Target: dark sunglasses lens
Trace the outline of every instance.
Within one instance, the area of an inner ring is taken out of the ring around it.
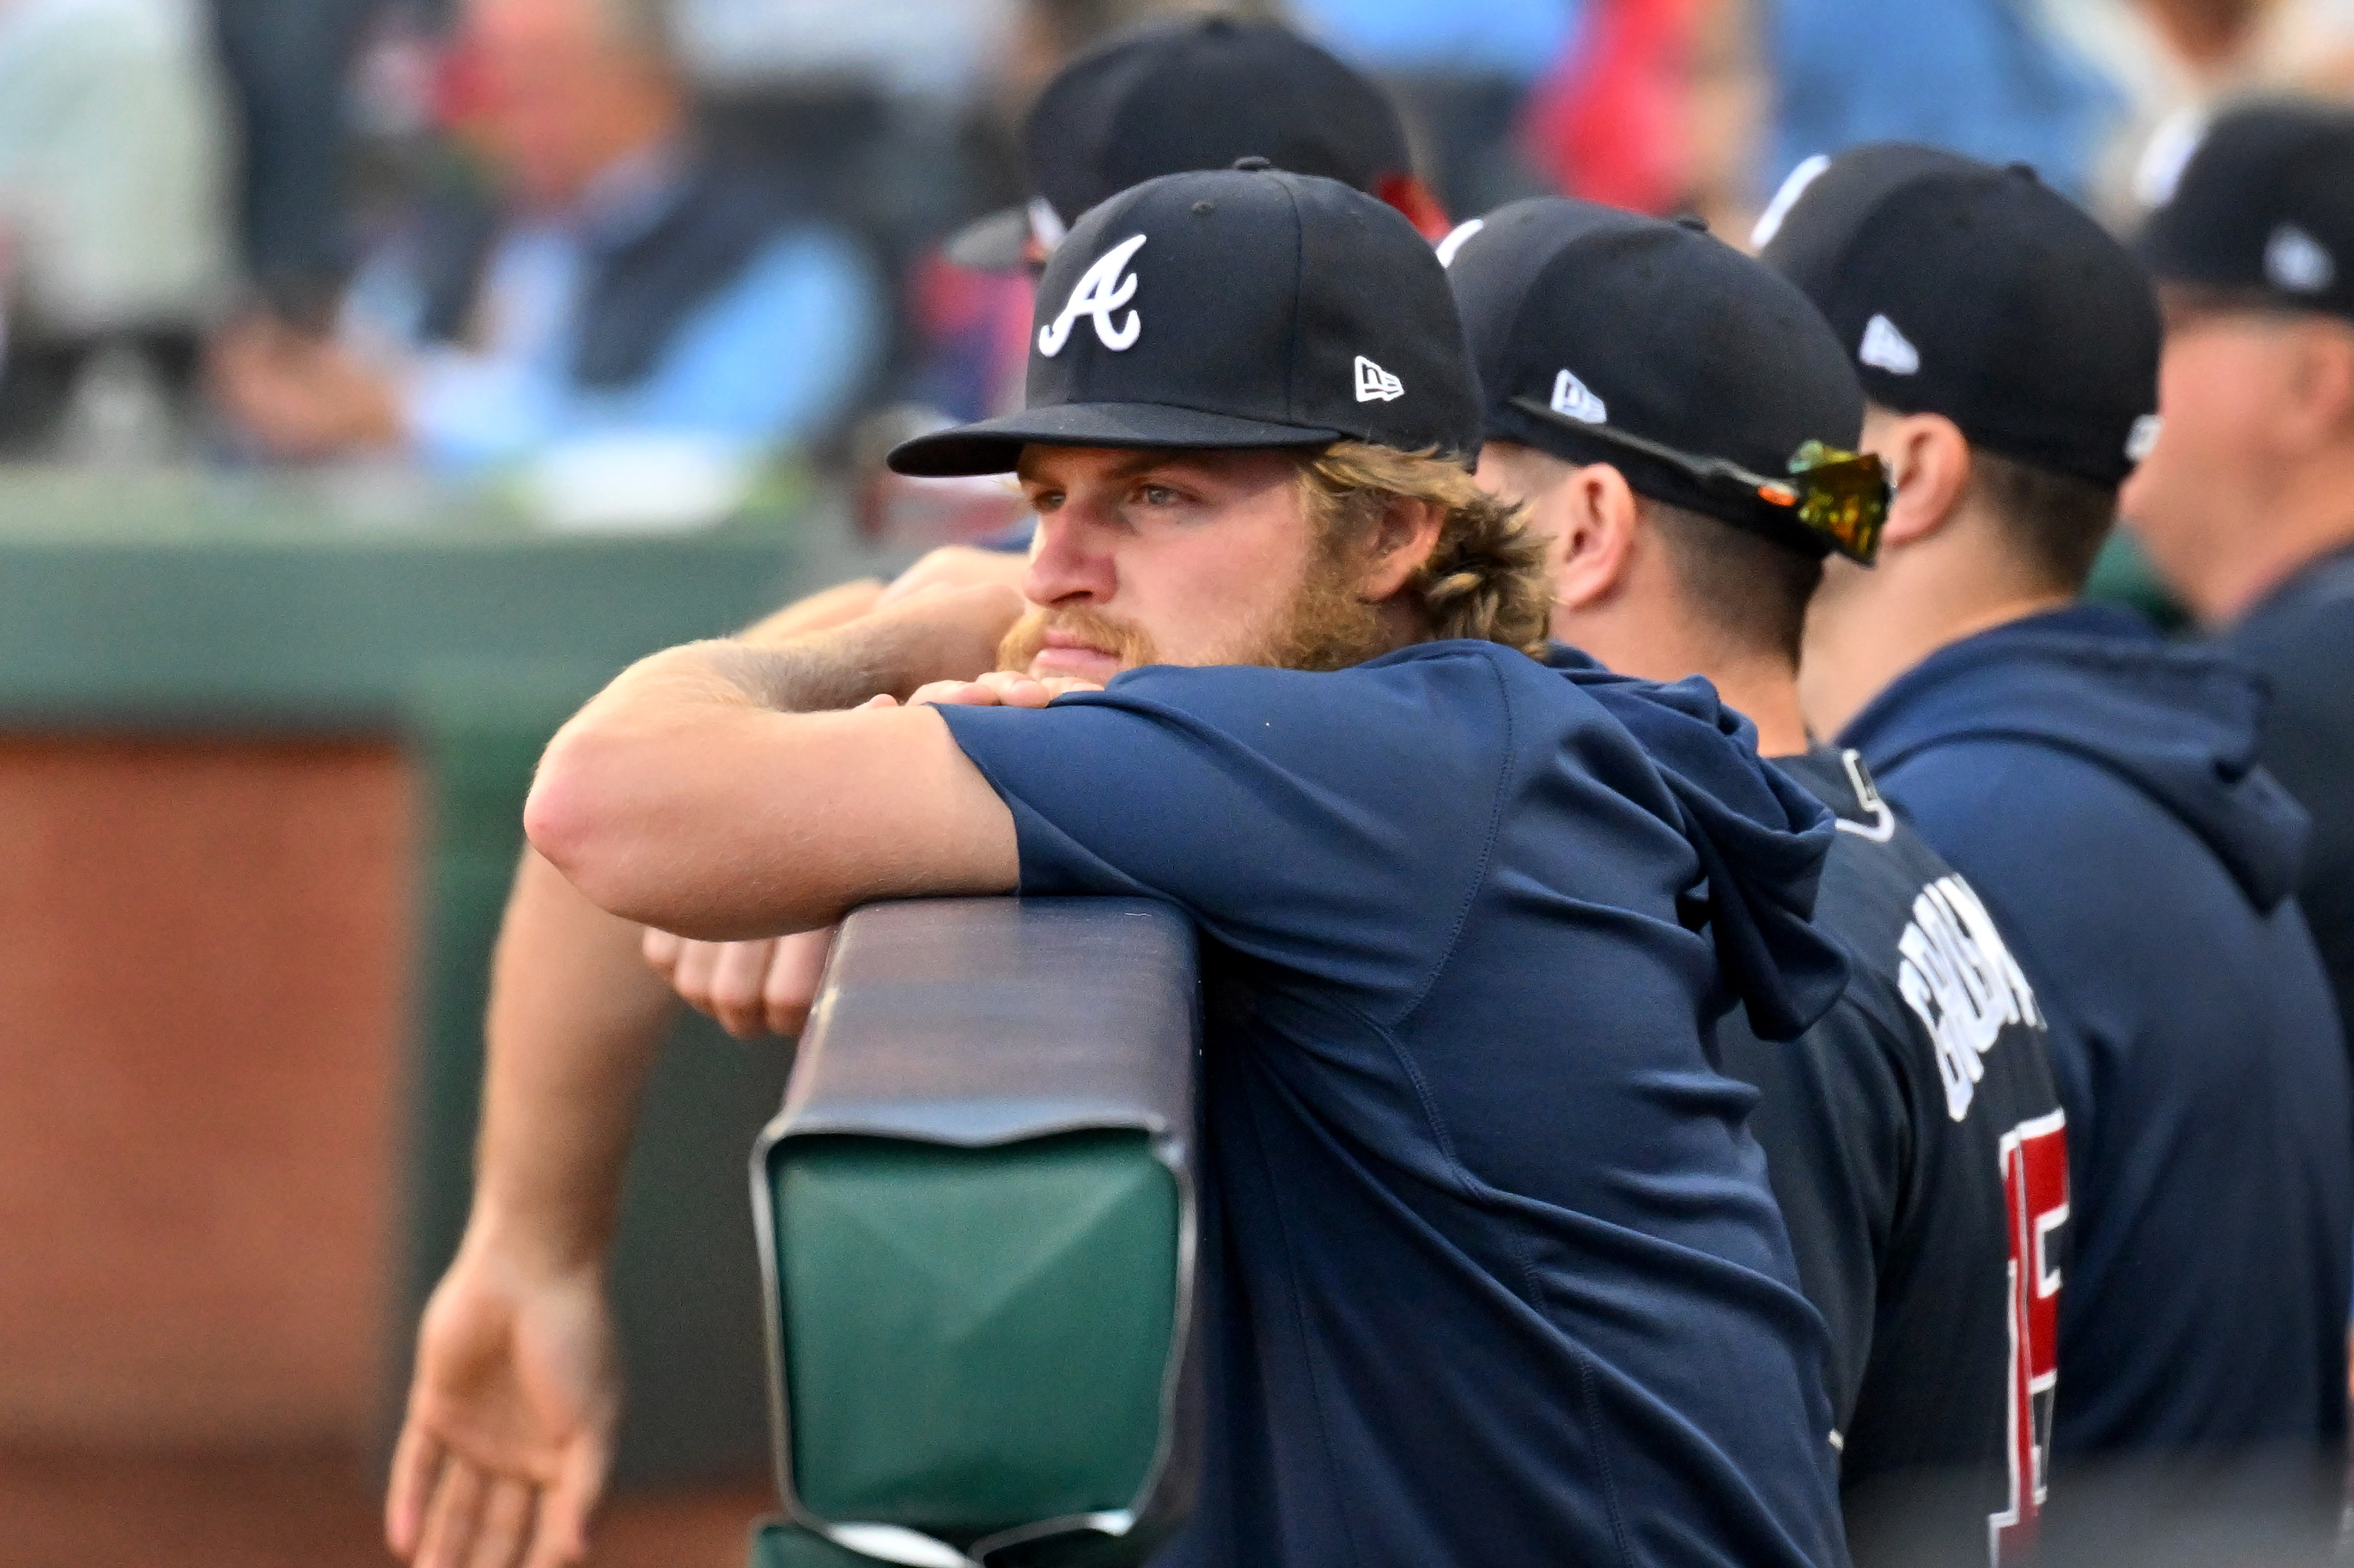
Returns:
[[[1799,518],[1807,526],[1829,539],[1844,554],[1867,564],[1874,557],[1891,499],[1884,466],[1876,455],[1825,454],[1823,461],[1793,462],[1794,475],[1800,492]]]

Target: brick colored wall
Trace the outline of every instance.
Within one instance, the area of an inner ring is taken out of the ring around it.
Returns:
[[[244,1446],[363,1440],[379,1413],[399,1189],[397,1149],[418,841],[412,779],[393,746],[354,742],[0,739],[0,1446]]]

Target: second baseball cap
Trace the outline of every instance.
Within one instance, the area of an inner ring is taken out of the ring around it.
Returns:
[[[2137,245],[2140,256],[2161,281],[2217,290],[2274,306],[2354,316],[2354,111],[2313,103],[2281,101],[2245,105],[2214,121],[2181,171],[2169,199],[2154,211]]]
[[[1379,87],[1332,56],[1277,23],[1214,16],[1150,24],[1103,44],[1067,64],[1042,92],[1023,123],[1023,153],[1034,195],[1027,207],[981,218],[949,238],[947,254],[960,266],[1005,270],[1022,264],[1032,240],[1051,252],[1078,217],[1115,193],[1150,178],[1174,173],[1227,168],[1242,156],[1263,156],[1278,168],[1331,178],[1386,198],[1385,182],[1406,178],[1412,165],[1399,114]]]
[[[2123,482],[2155,436],[2161,324],[2147,276],[2121,244],[2022,164],[2002,169],[1927,146],[1880,143],[1800,167],[1761,226],[1761,259],[1789,278],[1815,302],[1854,360],[1872,400],[1901,413],[1934,412],[1951,419],[1975,445],[2025,464],[2110,485]]]
[[[1165,175],[1126,190],[1087,213],[1055,253],[1039,285],[1023,411],[917,438],[892,450],[888,466],[902,473],[938,477],[1010,472],[1026,444],[1113,448],[1214,449],[1311,447],[1348,439],[1408,450],[1432,449],[1462,459],[1476,453],[1480,429],[1479,398],[1459,319],[1436,253],[1405,218],[1383,202],[1333,180],[1285,173],[1250,157],[1235,170]]]
[[[1486,436],[1534,447],[1575,464],[1611,463],[1638,493],[1740,526],[1817,556],[1833,548],[1869,561],[1888,497],[1877,460],[1854,458],[1864,413],[1864,396],[1842,346],[1805,296],[1785,279],[1699,229],[1586,202],[1542,196],[1491,212],[1452,249],[1448,269],[1485,401]],[[1829,513],[1809,475],[1842,461],[1856,488]]]

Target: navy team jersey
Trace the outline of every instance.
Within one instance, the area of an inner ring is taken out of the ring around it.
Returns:
[[[2285,1562],[2334,1542],[2344,1489],[2349,1249],[2354,1249],[2354,1110],[2335,1003],[2293,891],[2303,854],[2306,816],[2255,759],[2261,694],[2253,675],[2212,651],[2168,644],[2126,613],[2082,604],[2026,618],[1946,646],[1882,692],[1840,736],[1862,753],[1888,800],[1976,888],[2035,989],[2068,1128],[2072,1240],[2062,1310],[2052,1494],[2042,1524],[2048,1561],[2148,1563],[2179,1549],[2186,1515],[2255,1514],[2304,1542],[2265,1546],[2263,1561]]]
[[[1023,894],[1156,895],[1181,906],[1203,932],[1206,1450],[1202,1497],[1191,1523],[1156,1563],[1238,1568],[1609,1565],[1621,1568],[1790,1568],[1843,1563],[1820,1319],[1805,1299],[1747,1120],[1755,1092],[1712,1068],[1707,1037],[1734,993],[1779,1033],[1796,1033],[1837,999],[1846,967],[1806,920],[1831,830],[1819,805],[1755,757],[1753,733],[1699,682],[1660,688],[1585,668],[1560,673],[1489,643],[1447,641],[1333,673],[1147,667],[1040,711],[951,706],[938,711],[1015,817]]]
[[[1823,748],[1776,762],[1834,811],[1839,828],[1818,898],[1816,922],[1848,948],[1851,979],[1839,1004],[1796,1043],[1764,1043],[1733,1014],[1720,1034],[1725,1069],[1763,1092],[1753,1123],[1791,1234],[1802,1286],[1830,1330],[1829,1383],[1841,1444],[1841,1493],[1851,1554],[1858,1568],[1972,1568],[2028,1559],[2044,1490],[2056,1366],[2057,1311],[2069,1213],[2064,1119],[2045,1052],[2043,1020],[2031,988],[1975,892],[1882,801],[1856,754]]]

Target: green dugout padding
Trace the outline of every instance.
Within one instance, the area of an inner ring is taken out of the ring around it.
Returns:
[[[901,1522],[930,1534],[967,1537],[1038,1518],[1121,1510],[1142,1489],[1159,1444],[1161,1386],[1174,1320],[1176,1186],[1141,1131],[1075,1132],[974,1150],[852,1136],[796,1139],[772,1161],[787,1372],[798,1491],[820,1517]],[[905,1422],[913,1415],[924,1439],[911,1444]]]
[[[1193,1331],[1193,1091],[1196,1042],[1193,932],[1172,909],[1137,900],[917,900],[861,909],[843,927],[782,1110],[757,1148],[753,1178],[768,1287],[779,1483],[789,1517],[757,1539],[754,1563],[1062,1564],[1140,1563],[1190,1508],[1199,1441]]]

